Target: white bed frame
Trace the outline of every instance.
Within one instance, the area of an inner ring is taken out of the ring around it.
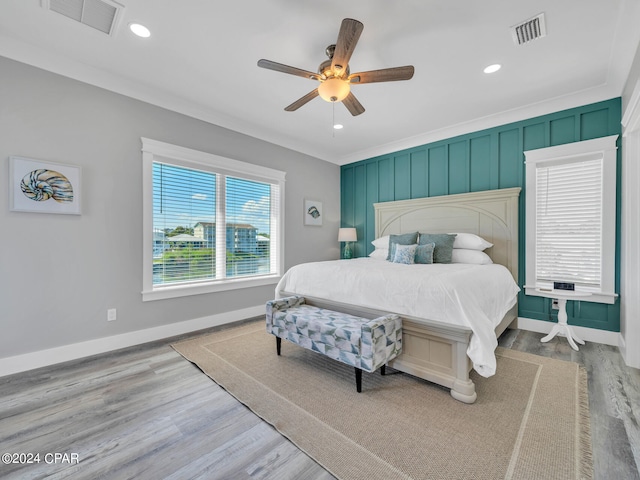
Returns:
[[[417,231],[427,233],[475,233],[494,245],[486,251],[493,261],[508,268],[517,283],[518,279],[518,200],[521,188],[504,189],[381,203],[374,204],[375,214],[375,239],[390,234],[397,234]],[[424,318],[401,315],[403,322],[403,353],[389,363],[391,367],[451,389],[451,394],[455,399],[467,403],[474,403],[477,397],[475,385],[469,376],[472,365],[466,354],[471,334],[470,329]],[[373,318],[386,312],[305,296],[307,303],[369,318]],[[518,307],[517,302],[495,329],[497,337],[516,320]]]

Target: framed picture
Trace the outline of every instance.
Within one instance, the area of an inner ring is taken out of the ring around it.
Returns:
[[[16,156],[10,156],[10,173],[9,177],[10,207],[12,211],[22,212],[68,214],[81,214],[81,167],[60,164]]]
[[[322,202],[315,200],[304,200],[304,225],[315,226],[322,226],[323,217],[322,216]]]

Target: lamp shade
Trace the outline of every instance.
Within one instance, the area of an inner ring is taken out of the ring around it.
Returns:
[[[357,237],[356,228],[341,228],[339,229],[338,240],[340,242],[348,242],[357,241]]]
[[[322,82],[318,87],[318,92],[321,98],[328,102],[332,102],[341,101],[349,95],[350,91],[350,86],[348,82],[344,80],[336,78],[330,78]]]

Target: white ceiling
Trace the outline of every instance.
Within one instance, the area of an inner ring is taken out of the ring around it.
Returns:
[[[640,37],[640,9],[637,0],[349,0],[264,0],[225,2],[213,0],[120,0],[124,6],[116,31],[110,36],[43,8],[40,0],[2,0],[0,4],[0,55],[20,61],[245,133],[340,165],[451,136],[621,95]],[[317,98],[295,112],[284,112],[284,107],[315,88],[314,81],[256,67],[261,57],[314,72],[325,58],[324,48],[335,42],[341,21],[347,16],[362,21],[365,27],[349,64],[352,72],[414,64],[416,73],[411,81],[356,85],[351,89],[367,111],[353,118],[341,104],[333,105]],[[515,46],[509,28],[544,11],[548,36],[522,46]],[[126,26],[134,21],[145,24],[153,34],[148,40],[135,37]],[[483,67],[498,62],[504,67],[494,75],[483,74]],[[345,127],[340,131],[332,130],[333,117]]]

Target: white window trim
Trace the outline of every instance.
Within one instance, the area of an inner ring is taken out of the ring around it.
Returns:
[[[576,286],[576,290],[590,292],[591,296],[585,298],[585,301],[610,304],[614,303],[617,296],[615,292],[616,201],[616,167],[617,163],[616,154],[617,149],[616,142],[619,135],[613,135],[605,137],[524,152],[526,160],[526,276],[525,295],[542,296],[547,296],[535,289],[542,288],[550,288],[549,285],[536,284],[536,251],[535,247],[536,229],[536,179],[535,170],[539,164],[566,163],[577,161],[585,157],[593,158],[594,154],[602,155],[603,163],[603,181],[602,270],[601,289],[596,291]]]
[[[284,271],[284,194],[285,172],[219,156],[142,137],[143,199],[143,280],[142,300],[148,301],[233,290],[259,286],[277,284]],[[249,180],[262,181],[268,180],[279,185],[280,195],[278,206],[278,223],[274,236],[278,247],[272,246],[271,255],[277,254],[276,273],[252,278],[229,278],[202,282],[153,287],[153,161],[162,161],[163,158],[174,164],[192,168],[196,163],[214,169],[219,173],[241,177]]]

